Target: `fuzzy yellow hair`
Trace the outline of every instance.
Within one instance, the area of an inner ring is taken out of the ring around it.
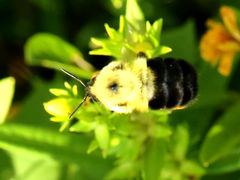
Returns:
[[[104,105],[111,110],[122,113],[129,113],[135,110],[143,112],[148,110],[148,102],[154,92],[153,83],[154,75],[148,70],[145,57],[140,57],[131,64],[123,63],[119,61],[110,63],[110,64],[103,68],[97,76],[95,81],[90,88],[90,93],[97,97],[98,100]],[[149,84],[149,79],[152,81]],[[115,89],[110,88],[114,86]]]

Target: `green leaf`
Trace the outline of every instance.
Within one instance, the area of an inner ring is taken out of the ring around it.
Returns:
[[[137,0],[127,0],[126,11],[126,18],[129,23],[139,32],[145,32],[145,28],[144,15],[139,6],[137,3]]]
[[[166,54],[172,51],[173,50],[169,47],[165,46],[159,46],[153,49],[149,50],[149,53],[147,50],[147,55],[148,53],[150,58],[159,57],[161,55]]]
[[[171,129],[167,126],[166,125],[162,125],[158,124],[159,125],[154,125],[151,130],[152,137],[157,138],[162,138],[169,137],[172,133]]]
[[[90,144],[88,148],[87,153],[90,154],[91,153],[99,147],[98,142],[95,140],[93,140]]]
[[[5,180],[12,179],[14,174],[14,170],[12,166],[12,161],[11,157],[8,153],[1,149],[0,150],[0,160],[1,158],[0,165],[0,178],[1,180]]]
[[[51,130],[47,128],[41,128],[41,127],[8,123],[9,124],[0,125],[0,147],[10,152],[34,157],[38,156],[41,157],[50,157],[54,159],[59,160],[63,162],[73,162],[78,163],[80,162],[89,163],[99,158],[92,156],[86,156],[85,153],[87,149],[87,146],[89,142],[87,138],[83,136],[71,134],[61,133]]]
[[[78,76],[82,78],[89,79],[92,77],[92,73],[91,71],[85,70],[75,66],[63,63],[49,60],[42,60],[41,63],[41,65],[45,67],[54,69],[59,71],[61,68],[66,70],[77,76]]]
[[[68,43],[67,42],[52,34],[44,33],[40,33],[36,34],[30,38],[28,40],[25,45],[25,56],[27,63],[31,64],[32,65],[40,65],[42,60],[49,60],[68,63],[70,62],[74,62],[74,58],[79,57],[77,56],[82,56],[78,49]]]
[[[153,116],[151,117],[159,122],[164,123],[166,123],[168,120],[168,116],[173,112],[170,110],[150,110],[149,113],[150,116]]]
[[[70,127],[70,131],[73,132],[88,132],[92,131],[95,127],[96,126],[96,122],[89,122],[82,120],[81,120],[75,124],[74,125]]]
[[[29,38],[25,45],[24,50],[25,58],[27,63],[31,65],[42,65],[50,68],[54,68],[52,67],[53,65],[55,69],[60,67],[56,67],[55,63],[69,64],[74,63],[86,70],[93,70],[93,67],[83,59],[81,52],[76,48],[70,44],[58,37],[52,34],[44,33],[39,33]],[[42,62],[47,61],[53,62],[52,66],[48,66],[48,64]]]
[[[92,55],[97,55],[110,56],[119,57],[119,54],[116,55],[118,56],[113,55],[112,52],[107,49],[103,48],[98,48],[100,49],[95,49],[90,51],[89,54]]]
[[[189,142],[189,135],[187,127],[185,125],[181,124],[176,129],[173,135],[172,143],[173,145],[172,149],[174,156],[177,160],[184,160],[187,153]]]
[[[159,41],[160,41],[160,37],[162,29],[163,19],[161,18],[157,20],[153,23],[152,28],[152,33],[155,38]]]
[[[239,170],[240,168],[240,147],[238,147],[238,148],[225,157],[222,158],[216,161],[207,168],[207,174],[220,174],[227,173]]]
[[[122,49],[124,45],[124,40],[118,41],[114,39],[114,40],[105,39],[97,38],[91,38],[91,41],[95,44],[102,47],[103,48],[96,49],[89,52],[91,56],[92,55],[100,55],[113,56],[117,58],[117,59],[121,57],[122,53]]]
[[[124,163],[119,166],[118,166],[108,173],[104,180],[115,180],[120,179],[118,180],[127,179],[135,179],[135,177],[136,177],[138,173],[139,165],[138,163],[128,162],[126,162]]]
[[[49,179],[54,180],[58,180],[61,174],[61,164],[56,161],[55,161],[50,158],[36,157],[25,155],[21,155],[20,157],[18,153],[10,153],[11,155],[12,160],[15,172],[15,175],[14,179],[34,180]]]
[[[98,143],[100,148],[104,150],[107,150],[109,146],[109,133],[107,125],[104,123],[99,123],[96,127],[95,129],[95,133],[96,139]]]
[[[1,80],[0,81],[0,124],[4,122],[6,118],[8,112],[11,105],[12,99],[14,94],[15,80],[13,77],[8,77]]]
[[[206,165],[210,164],[219,159],[229,154],[233,149],[240,141],[240,120],[239,122],[240,113],[239,108],[240,110],[240,103],[237,103],[228,110],[209,131],[205,139],[201,148],[200,155],[202,162]]]
[[[154,46],[154,47],[158,47],[160,43],[160,38],[162,27],[162,23],[163,21],[161,17],[160,19],[156,20],[153,24],[152,26],[149,21],[146,21],[146,32],[148,39],[149,37],[152,42],[153,42]]]
[[[122,33],[119,32],[112,28],[107,24],[104,25],[110,39],[117,40],[115,41],[120,41],[124,38],[123,37]]]
[[[115,148],[117,149],[116,153],[117,157],[120,157],[120,159],[119,161],[123,163],[127,162],[131,162],[137,159],[142,149],[142,144],[137,141],[136,139],[132,138],[121,137],[119,145]]]
[[[181,167],[181,171],[185,174],[189,175],[190,177],[191,175],[198,176],[203,176],[201,175],[205,174],[205,169],[201,166],[195,162],[194,161],[186,160],[188,161],[184,161]]]
[[[145,154],[143,166],[143,174],[144,180],[157,180],[159,179],[161,170],[164,165],[165,161],[166,149],[166,145],[164,139],[154,139],[148,147],[146,152]]]

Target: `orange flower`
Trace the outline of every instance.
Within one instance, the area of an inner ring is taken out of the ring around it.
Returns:
[[[221,74],[226,76],[230,74],[232,67],[233,60],[236,53],[240,51],[240,32],[237,23],[237,17],[235,11],[231,8],[226,6],[222,6],[220,9],[220,13],[223,20],[223,23],[221,23],[210,20],[207,21],[208,30],[203,36],[200,42],[200,49],[201,55],[205,60],[209,62],[213,65],[217,65],[218,63],[218,70]]]

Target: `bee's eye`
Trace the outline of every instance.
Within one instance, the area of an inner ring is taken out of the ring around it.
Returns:
[[[113,83],[109,85],[108,88],[111,89],[115,94],[118,90],[119,86],[117,83]]]

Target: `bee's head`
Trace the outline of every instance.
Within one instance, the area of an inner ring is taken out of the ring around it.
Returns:
[[[125,66],[120,62],[112,62],[101,70],[95,77],[93,77],[89,84],[88,91],[90,95],[94,97],[104,105],[110,109],[117,112],[128,112],[132,111],[130,106],[131,102],[136,100],[135,99],[138,97],[141,90],[141,83],[139,79],[134,72],[132,72],[129,68]]]

